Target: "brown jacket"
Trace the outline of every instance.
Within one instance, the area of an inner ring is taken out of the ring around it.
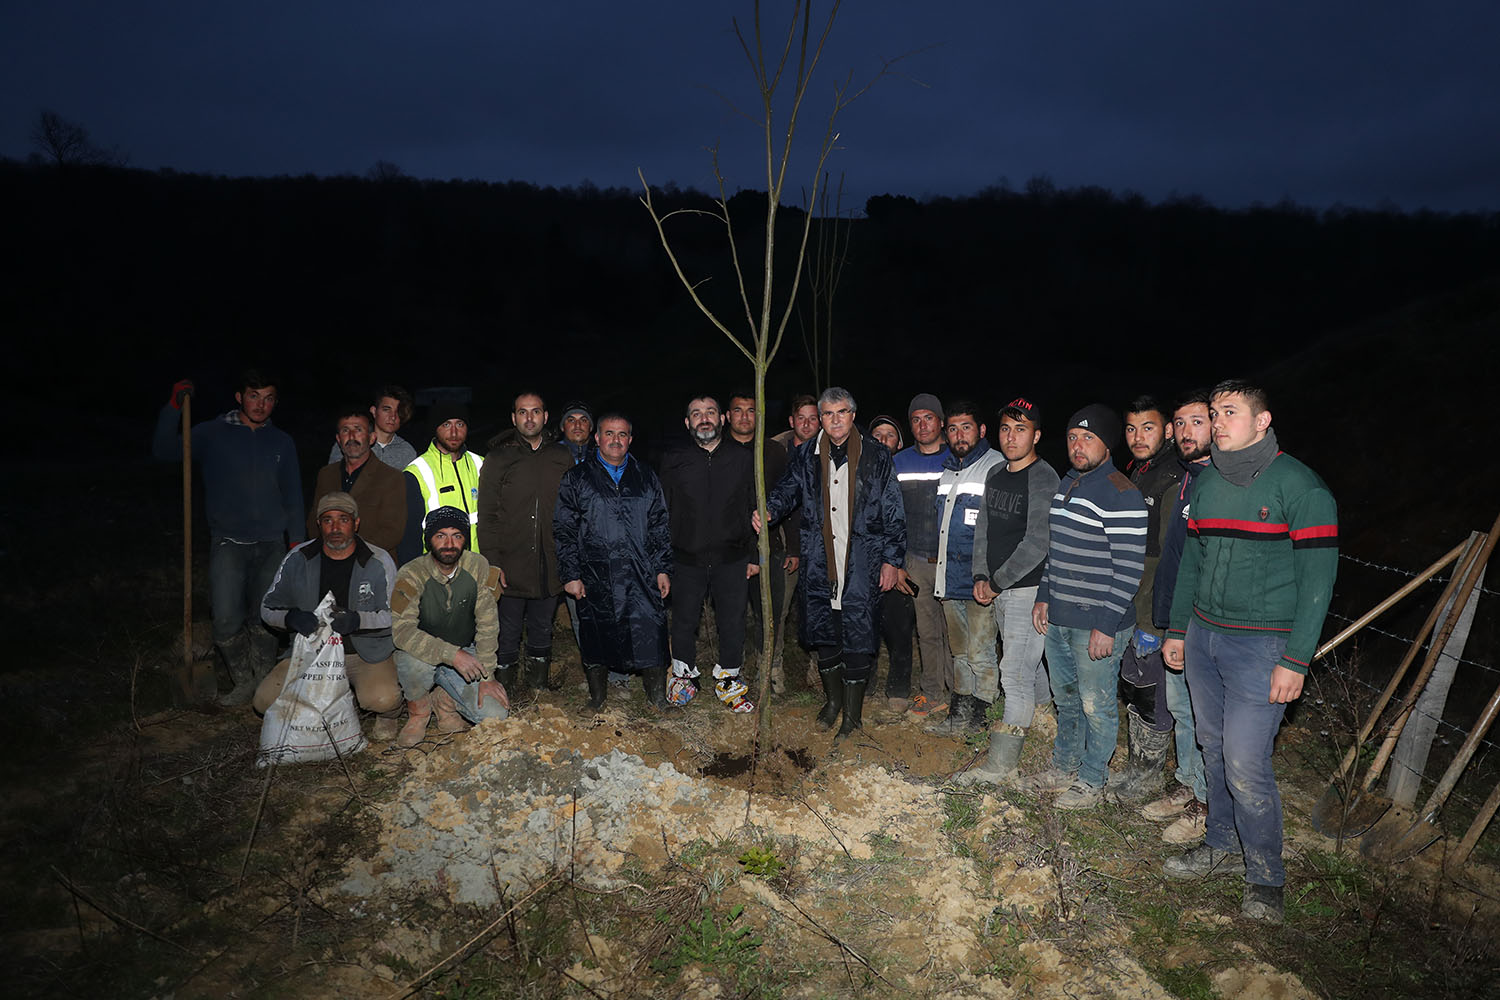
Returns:
[[[538,448],[532,450],[512,428],[493,438],[480,475],[477,512],[478,550],[505,575],[504,596],[531,599],[551,597],[562,591],[553,532],[553,519],[559,484],[564,473],[574,465],[570,451],[546,434]]]
[[[386,550],[394,558],[405,528],[406,514],[405,483],[403,473],[385,465],[371,456],[362,467],[351,493],[359,507],[359,535],[368,542]],[[308,537],[319,538],[315,515],[318,500],[324,495],[341,490],[343,462],[336,462],[324,467],[318,472],[312,501],[307,518]]]

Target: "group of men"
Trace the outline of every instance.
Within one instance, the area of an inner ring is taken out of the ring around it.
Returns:
[[[859,728],[881,641],[890,649],[886,704],[951,737],[989,729],[988,757],[957,780],[1014,782],[1029,729],[1055,703],[1056,733],[1049,767],[1024,781],[1064,810],[1154,798],[1175,732],[1176,787],[1143,807],[1175,843],[1204,842],[1165,866],[1173,877],[1202,877],[1244,865],[1246,916],[1276,921],[1282,913],[1281,812],[1270,747],[1287,703],[1297,698],[1327,610],[1337,559],[1336,505],[1318,476],[1277,449],[1264,390],[1237,380],[1186,395],[1171,408],[1142,396],[1121,415],[1100,403],[1082,407],[1063,427],[1069,467],[1062,477],[1036,453],[1043,429],[1040,407],[1020,396],[996,413],[996,448],[977,404],[915,395],[903,422],[881,415],[860,431],[854,397],[841,387],[794,399],[788,429],[755,453],[755,398],[696,396],[685,405],[687,440],[652,468],[631,453],[631,421],[570,402],[553,432],[545,400],[532,391],[514,397],[510,427],[490,441],[485,457],[467,449],[468,412],[451,401],[432,406],[433,441],[420,455],[396,433],[413,409],[406,391],[388,385],[372,405],[339,412],[330,464],[319,472],[311,518],[304,522],[294,446],[270,421],[275,381],[254,371],[242,378],[236,410],[192,428],[207,494],[215,639],[235,684],[221,701],[266,709],[283,685],[287,663],[272,667],[277,640],[260,625],[310,635],[322,626],[311,611],[330,590],[338,601],[331,627],[345,636],[350,678],[359,705],[377,715],[373,736],[416,746],[434,714],[443,733],[506,714],[518,689],[560,687],[551,667],[552,624],[559,598],[566,596],[594,711],[605,705],[611,672],[639,673],[650,705],[680,704],[699,688],[698,636],[705,603],[712,602],[718,638],[711,690],[732,713],[753,709],[742,677],[747,637],[773,632],[772,691],[785,690],[782,632],[793,600],[824,698],[817,722],[846,736]],[[174,410],[192,384],[178,383],[157,427],[156,454],[174,455]],[[1126,705],[1127,763],[1112,775],[1121,700]],[[755,511],[755,462],[765,464],[767,522]],[[1110,459],[1123,431],[1132,459],[1123,472]],[[761,608],[759,573],[771,579],[771,608]],[[771,559],[761,562],[755,534],[769,531]]]

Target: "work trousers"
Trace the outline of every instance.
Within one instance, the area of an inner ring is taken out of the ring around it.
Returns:
[[[223,645],[246,627],[257,646],[268,645],[274,655],[275,641],[261,623],[260,606],[286,553],[286,547],[279,541],[238,542],[224,537],[213,537],[211,541],[209,557],[209,582],[212,611],[212,632],[215,643]]]
[[[785,551],[772,550],[769,565],[764,571],[769,579],[771,594],[773,635],[772,680],[782,681],[782,657],[785,621],[787,616],[788,600],[796,580],[795,572],[789,575],[783,568],[786,557]],[[764,619],[761,603],[760,578],[748,580],[748,605],[750,612],[750,623],[747,635],[749,648],[758,659],[762,647]]]
[[[671,637],[672,657],[692,667],[697,667],[696,643],[705,600],[712,600],[718,635],[718,664],[726,669],[738,670],[743,664],[746,612],[749,589],[746,573],[748,560],[743,559],[715,566],[705,567],[676,563],[673,568],[671,598]]]
[[[893,589],[882,594],[879,607],[881,636],[887,648],[889,659],[885,695],[889,698],[909,698],[913,662],[913,645],[915,626],[915,609],[913,597],[897,589]]]
[[[1272,766],[1272,748],[1287,706],[1268,702],[1272,671],[1285,649],[1286,635],[1262,631],[1226,635],[1192,623],[1188,627],[1185,645],[1185,672],[1204,761],[1207,796],[1206,845],[1222,851],[1243,851],[1248,883],[1281,887],[1286,879],[1282,860],[1283,824],[1282,805]]]
[[[918,588],[918,593],[914,599],[915,621],[921,664],[919,690],[933,706],[946,703],[952,686],[952,664],[946,618],[941,602],[934,596],[937,565],[926,557],[908,551],[904,568]]]
[[[480,681],[467,681],[450,665],[425,662],[398,648],[393,655],[401,687],[408,702],[428,697],[435,686],[443,688],[456,702],[459,713],[470,723],[476,723],[485,719],[506,719],[510,712],[496,699],[487,697],[481,705],[478,697]],[[472,654],[476,649],[471,645],[465,650]],[[486,664],[487,672],[494,666]]]
[[[992,603],[995,626],[1001,636],[1002,649],[998,667],[1000,684],[1004,694],[1003,724],[1030,728],[1037,705],[1051,702],[1052,694],[1047,673],[1043,665],[1045,638],[1035,630],[1031,617],[1037,591],[1035,586],[1008,589],[1000,593]]]
[[[1116,748],[1119,722],[1117,693],[1120,659],[1134,629],[1128,626],[1115,635],[1111,654],[1099,660],[1090,659],[1088,648],[1092,629],[1062,626],[1052,622],[1045,636],[1045,648],[1057,713],[1057,735],[1054,746],[1053,766],[1060,771],[1077,772],[1080,780],[1095,788],[1105,787],[1108,776],[1108,763]]]
[[[523,628],[525,633],[527,656],[550,657],[551,653],[553,620],[556,612],[557,597],[529,598],[502,596],[498,602],[498,663],[507,666],[516,664],[519,659]]]
[[[940,601],[945,617],[952,660],[953,693],[976,697],[987,703],[993,703],[999,692],[999,674],[996,645],[996,624],[993,612],[970,599],[953,598]]]
[[[382,715],[400,708],[402,702],[402,695],[393,658],[371,663],[354,654],[346,642],[344,660],[345,670],[359,708]],[[252,704],[257,713],[264,714],[281,692],[285,684],[290,665],[290,659],[282,659],[256,688]]]

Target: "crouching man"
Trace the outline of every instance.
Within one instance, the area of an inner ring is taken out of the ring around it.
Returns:
[[[378,714],[370,738],[387,742],[397,734],[402,699],[394,663],[390,598],[397,576],[393,560],[385,550],[359,537],[359,507],[352,495],[337,491],[322,495],[314,512],[318,538],[297,545],[285,557],[261,603],[261,616],[266,625],[311,637],[320,627],[314,612],[325,594],[333,593],[337,604],[331,625],[343,638],[346,672],[360,708]],[[284,688],[290,659],[281,660],[254,690],[253,708],[263,715]]]
[[[508,695],[502,684],[490,677],[496,666],[498,635],[497,587],[500,574],[480,555],[469,550],[469,515],[458,508],[442,506],[426,515],[423,531],[427,552],[400,567],[391,603],[397,672],[408,703],[409,718],[396,744],[408,748],[421,742],[434,711],[440,733],[461,733],[480,720],[507,718],[509,711]]]

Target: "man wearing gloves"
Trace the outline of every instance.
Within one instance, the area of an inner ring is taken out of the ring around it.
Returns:
[[[496,665],[498,618],[496,595],[500,575],[482,556],[469,550],[469,513],[454,507],[440,506],[426,516],[426,553],[400,567],[391,603],[397,672],[408,703],[409,720],[398,737],[398,745],[409,748],[421,742],[434,711],[440,733],[457,733],[482,720],[507,718],[510,700],[502,684],[489,678]]]
[[[334,594],[336,604],[332,628],[343,637],[345,669],[359,707],[378,715],[370,738],[387,742],[397,735],[402,700],[393,655],[391,600],[397,573],[389,553],[359,536],[359,504],[349,493],[334,491],[320,497],[314,514],[319,537],[298,545],[286,556],[261,603],[261,619],[269,626],[311,637],[320,626],[313,612],[328,592]],[[282,660],[256,688],[252,706],[263,715],[284,688],[290,660]]]

